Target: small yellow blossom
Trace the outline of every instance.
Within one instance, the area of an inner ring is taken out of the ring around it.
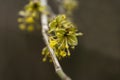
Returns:
[[[33,17],[27,17],[25,20],[26,23],[34,23],[34,21]]]
[[[41,60],[44,62],[47,60],[46,57]]]
[[[27,30],[31,32],[35,29],[34,28],[31,24],[30,26],[28,26]]]
[[[26,28],[27,27],[23,24],[20,24],[19,27],[20,30],[25,30]]]
[[[50,40],[50,47],[54,48],[53,47],[57,44],[57,41],[55,40]]]
[[[32,17],[36,17],[37,13],[35,12],[34,11],[31,15]]]
[[[60,36],[63,34],[58,33],[55,35]]]
[[[29,11],[31,11],[34,10],[30,7],[26,9]]]
[[[61,16],[62,19],[66,19],[66,16],[64,15]]]
[[[24,21],[23,18],[18,18],[17,22],[18,21],[19,22],[23,22]]]
[[[66,55],[66,52],[64,51],[60,51],[60,55],[63,57],[67,56]]]

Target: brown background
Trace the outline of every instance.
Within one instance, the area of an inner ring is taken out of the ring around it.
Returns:
[[[75,80],[120,80],[120,5],[120,0],[79,0],[79,5],[78,9],[74,12],[74,19],[75,23],[79,26],[79,30],[85,33],[83,37],[79,37],[79,44],[73,52],[72,50],[72,55],[69,59],[65,59],[61,61],[60,62],[63,67],[64,71]],[[33,32],[34,33],[23,32],[18,29],[17,19],[18,17],[18,11],[22,9],[23,7],[27,2],[28,1],[22,0],[0,0],[0,80],[60,80],[56,74],[55,74],[53,65],[50,63],[44,63],[41,61],[42,57],[40,53],[44,44],[41,34],[39,31]],[[56,6],[58,6],[50,1],[54,0],[52,0],[49,1],[55,9]]]

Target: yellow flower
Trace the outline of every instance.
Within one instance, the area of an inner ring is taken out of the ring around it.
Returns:
[[[18,22],[23,22],[24,21],[23,18],[18,18]]]
[[[37,13],[35,12],[34,11],[31,15],[32,17],[36,17]]]
[[[62,36],[63,35],[59,33],[55,34],[58,36]]]
[[[34,28],[31,24],[30,26],[28,26],[27,30],[31,32],[35,29]]]
[[[46,57],[41,60],[44,62],[47,60]]]
[[[66,19],[66,17],[64,14],[62,15],[61,16],[62,19]]]
[[[63,58],[64,57],[66,56],[66,52],[65,51],[61,51],[60,54]]]
[[[50,47],[53,48],[57,43],[57,41],[55,40],[50,40]]]
[[[28,10],[26,11],[32,11],[32,8],[30,7],[26,9]]]
[[[27,27],[23,24],[20,24],[19,27],[20,30],[25,30],[26,28]]]
[[[33,17],[27,17],[25,20],[26,23],[34,23],[34,21]]]

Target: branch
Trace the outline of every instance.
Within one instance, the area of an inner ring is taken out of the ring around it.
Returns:
[[[59,5],[58,6],[58,10],[60,14],[66,13],[65,12],[65,10],[64,10],[62,5],[63,1],[64,0],[56,0]]]
[[[49,5],[48,4],[47,8],[50,13],[50,17],[52,18],[56,16],[56,15],[53,11]]]
[[[50,52],[50,55],[54,64],[55,70],[59,77],[63,80],[71,80],[63,71],[61,67],[55,54],[52,48],[50,47],[49,42],[49,38],[47,34],[48,28],[48,19],[46,14],[42,13],[41,16],[42,32],[42,34],[44,38],[45,43],[48,48]],[[47,0],[40,0],[42,6],[47,6]]]

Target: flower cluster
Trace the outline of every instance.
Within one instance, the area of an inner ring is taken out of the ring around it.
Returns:
[[[69,16],[72,12],[77,6],[78,5],[76,0],[63,0],[63,7],[66,11],[66,12]]]
[[[31,0],[24,8],[24,10],[20,11],[19,14],[21,17],[19,18],[18,19],[19,24],[20,22],[19,27],[21,30],[33,31],[35,29],[34,26],[37,26],[35,27],[40,28],[39,22],[40,20],[40,13],[44,11],[44,7],[41,6],[39,1],[34,2]]]
[[[49,32],[48,30],[49,38],[49,43],[50,47],[54,50],[54,52],[58,59],[60,59],[71,55],[69,49],[70,48],[74,48],[78,43],[77,36],[82,35],[82,33],[77,33],[77,29],[71,22],[67,20],[65,15],[60,15],[58,16],[52,20],[49,24]],[[42,52],[42,55],[46,56],[43,58],[43,61],[46,61],[47,57],[50,57],[50,54],[47,47],[45,47]]]

